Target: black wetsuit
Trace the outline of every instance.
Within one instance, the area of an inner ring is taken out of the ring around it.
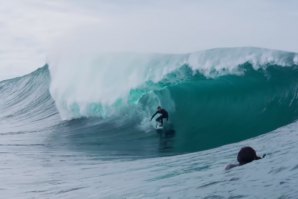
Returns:
[[[165,109],[161,109],[159,110],[155,113],[153,115],[151,119],[152,120],[156,114],[161,114],[156,120],[156,121],[161,123],[162,126],[163,124],[163,119],[167,119],[168,121],[169,115],[168,117],[168,113]]]

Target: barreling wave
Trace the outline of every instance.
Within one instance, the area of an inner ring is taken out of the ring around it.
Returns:
[[[89,57],[85,59],[63,60],[62,65],[56,64],[50,66],[50,72],[52,80],[50,90],[60,114],[63,119],[70,119],[84,117],[95,117],[107,118],[120,123],[131,121],[144,131],[152,130],[149,118],[159,104],[169,110],[171,119],[177,134],[175,144],[178,149],[191,151],[198,148],[208,148],[258,135],[294,121],[298,115],[298,103],[297,99],[298,75],[297,69],[298,57],[296,53],[256,48],[221,48],[187,54],[135,54],[129,53],[103,54]]]
[[[22,129],[27,125],[33,128],[54,126],[59,123],[58,112],[62,119],[66,121],[66,129],[62,130],[65,126],[55,131],[64,132],[77,132],[79,139],[73,142],[83,142],[88,140],[93,143],[99,141],[94,146],[99,147],[98,150],[117,151],[123,152],[128,149],[132,154],[145,150],[153,151],[154,146],[148,145],[153,138],[147,132],[154,131],[150,119],[158,105],[165,107],[170,112],[170,120],[176,133],[170,139],[164,142],[162,147],[167,151],[170,145],[170,152],[187,152],[200,150],[238,141],[264,133],[297,120],[298,116],[298,55],[295,53],[255,48],[233,48],[231,49],[215,49],[188,54],[173,55],[153,54],[133,54],[129,53],[115,54],[103,54],[92,57],[69,60],[56,60],[44,67],[26,76],[1,82],[0,87],[2,101],[0,105],[2,111],[0,117],[5,120],[9,119]],[[91,121],[95,116],[99,122],[86,125],[75,118],[84,118]],[[83,125],[77,130],[77,123]]]
[[[157,91],[165,90],[176,85],[182,85],[190,79],[195,81],[202,76],[209,80],[213,80],[228,75],[241,76],[245,79],[249,67],[257,71],[261,71],[265,72],[269,66],[290,67],[294,68],[298,63],[298,56],[296,53],[256,48],[224,48],[222,49],[214,49],[187,54],[135,54],[129,53],[103,54],[84,57],[74,58],[70,60],[63,59],[50,65],[50,71],[52,80],[50,90],[60,114],[62,118],[67,120],[75,118],[95,116],[102,117],[108,117],[132,105],[137,105],[140,99],[147,95],[151,95],[155,99],[155,103],[149,105],[168,104],[167,107],[174,111],[175,102],[170,98],[170,93],[166,96],[161,97],[154,95]],[[200,92],[193,89],[194,93]],[[150,112],[154,111],[150,108]]]

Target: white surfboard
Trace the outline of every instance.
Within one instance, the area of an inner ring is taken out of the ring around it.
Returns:
[[[156,130],[161,130],[165,127],[158,125],[156,125],[155,129],[156,127]]]
[[[162,127],[159,122],[156,122],[155,130],[156,128],[156,130],[160,130],[164,129],[164,124]]]

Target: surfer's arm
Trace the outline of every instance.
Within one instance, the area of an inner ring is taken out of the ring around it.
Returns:
[[[235,167],[239,166],[239,164],[230,164],[226,166],[225,170],[228,170]]]
[[[156,112],[152,115],[151,120],[153,119],[158,112],[159,111]]]

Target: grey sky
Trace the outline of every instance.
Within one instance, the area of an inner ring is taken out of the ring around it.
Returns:
[[[220,47],[253,46],[292,51],[298,51],[298,23],[298,1],[290,0],[253,0],[249,1],[243,0],[150,0],[146,1],[134,0],[103,0],[99,1],[91,0],[87,1],[71,0],[15,0],[7,1],[1,0],[0,11],[0,40],[1,44],[0,51],[0,79],[4,79],[29,72],[43,65],[55,50],[67,50],[74,46],[82,48],[90,48],[94,51],[126,51],[149,52],[180,53]]]

